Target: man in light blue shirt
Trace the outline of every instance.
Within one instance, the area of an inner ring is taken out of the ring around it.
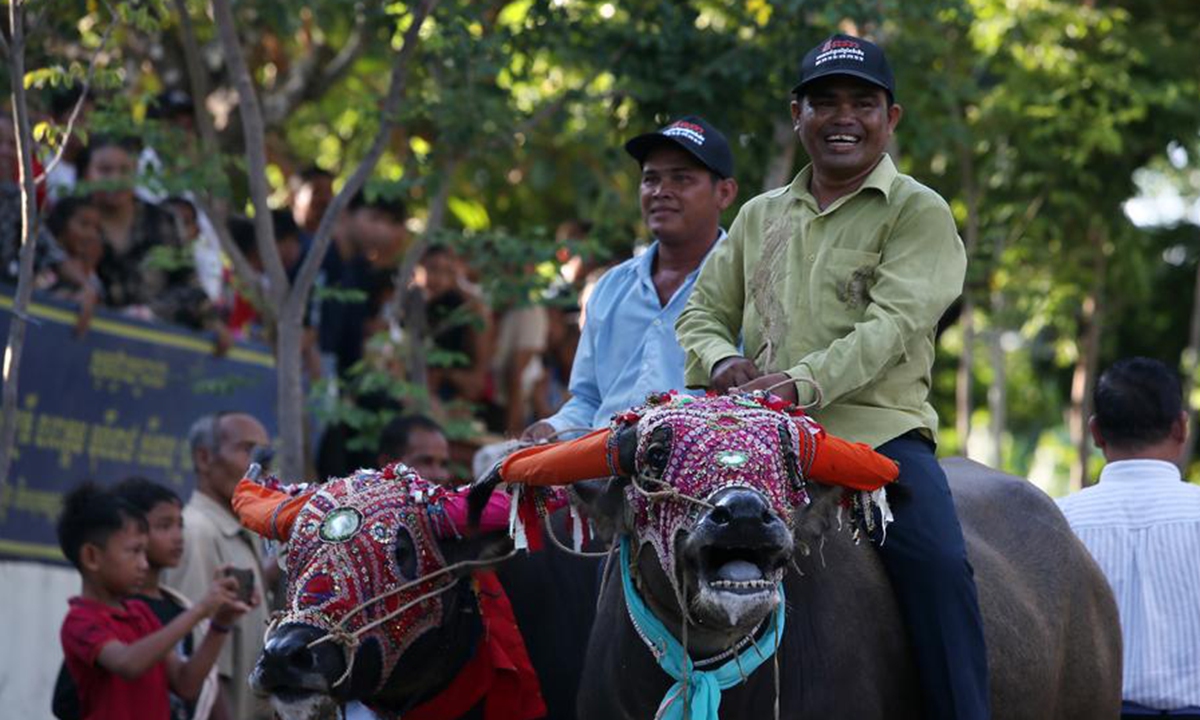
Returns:
[[[719,224],[721,212],[730,206],[737,193],[731,149],[722,133],[700,117],[688,115],[655,132],[634,137],[624,147],[641,165],[640,202],[643,219],[655,240],[646,252],[609,270],[600,279],[587,304],[584,325],[568,384],[571,398],[556,414],[527,427],[521,439],[535,441],[574,429],[589,429],[606,425],[612,414],[643,403],[648,393],[684,389],[684,355],[675,337],[674,322],[685,306],[700,267],[712,247],[725,235]]]
[[[1200,718],[1200,487],[1183,482],[1176,464],[1184,447],[1188,423],[1178,376],[1159,361],[1134,357],[1115,364],[1100,377],[1094,395],[1095,414],[1090,421],[1091,434],[1108,461],[1096,485],[1059,500],[1059,506],[1108,579],[1120,611],[1123,641],[1123,718],[1157,717]]]

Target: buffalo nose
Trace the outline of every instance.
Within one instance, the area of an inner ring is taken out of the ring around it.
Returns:
[[[266,644],[260,662],[264,675],[286,677],[298,673],[304,673],[316,670],[316,653],[309,646],[310,639],[306,633],[283,633],[271,638]]]
[[[735,489],[719,494],[713,501],[714,506],[708,513],[707,520],[722,528],[746,530],[762,529],[782,522],[771,509],[760,493],[746,490]]]

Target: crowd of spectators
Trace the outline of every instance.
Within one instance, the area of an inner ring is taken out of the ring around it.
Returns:
[[[410,283],[397,298],[396,275],[417,238],[410,232],[410,216],[402,200],[372,197],[359,192],[335,220],[332,243],[324,257],[305,316],[304,365],[308,381],[359,376],[365,366],[404,376],[404,338],[425,336],[436,351],[426,376],[434,417],[468,421],[481,433],[516,436],[532,421],[552,414],[563,402],[580,324],[579,297],[587,282],[589,264],[565,251],[554,299],[496,303],[486,295],[477,269],[447,245],[433,244],[423,251]],[[96,307],[142,321],[172,324],[208,335],[218,356],[239,340],[273,343],[259,294],[234,272],[212,221],[192,192],[162,193],[160,151],[150,146],[156,133],[133,137],[91,131],[73,134],[57,163],[48,148],[38,148],[36,174],[51,166],[37,190],[38,226],[34,289],[80,306],[80,332],[85,332]],[[272,219],[280,258],[290,281],[295,278],[338,185],[337,172],[299,161],[287,181],[287,203],[273,210]],[[0,284],[17,285],[22,228],[15,132],[10,116],[0,115]],[[177,90],[161,94],[150,106],[148,115],[183,139],[179,151],[197,147],[190,98]],[[247,258],[262,291],[269,286],[251,218],[232,216],[226,220],[228,237]],[[358,458],[344,446],[356,430],[342,427],[324,441],[310,437],[312,448],[328,451],[333,459],[316,466],[331,473],[349,471]],[[53,96],[40,118],[63,126],[75,103],[70,94]],[[356,397],[365,409],[393,415],[410,410],[394,397]],[[558,232],[564,242],[587,236],[586,224],[567,221]],[[87,128],[90,105],[85,105],[75,127]],[[386,350],[372,354],[373,340]],[[351,383],[341,383],[343,398]]]

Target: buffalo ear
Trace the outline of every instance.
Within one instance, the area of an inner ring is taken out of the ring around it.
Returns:
[[[621,475],[628,477],[633,475],[636,471],[636,457],[638,441],[638,424],[629,424],[617,430],[617,436],[618,462]]]
[[[627,530],[631,525],[627,520],[628,506],[625,499],[625,489],[630,482],[628,477],[613,477],[609,478],[576,482],[567,487],[572,504],[579,508],[588,519],[596,535],[607,540],[619,533]]]
[[[814,482],[808,482],[805,487],[810,503],[796,508],[795,531],[795,539],[811,544],[827,533],[837,529],[836,513],[843,497],[843,487]]]
[[[500,473],[502,459],[495,462],[489,470],[481,477],[475,480],[471,485],[467,495],[468,517],[468,523],[470,527],[475,528],[479,527],[483,512],[492,495],[503,480]]]
[[[506,529],[482,533],[464,537],[443,539],[438,544],[448,566],[467,561],[483,564],[454,570],[455,577],[462,577],[472,572],[498,563],[509,555],[513,549],[513,541]]]

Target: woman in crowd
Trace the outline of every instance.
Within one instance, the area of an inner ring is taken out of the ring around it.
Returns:
[[[82,173],[94,205],[98,209],[104,249],[97,271],[106,291],[106,305],[118,308],[135,317],[168,321],[200,330],[217,330],[217,315],[197,279],[191,251],[181,240],[173,216],[166,210],[137,198],[134,192],[136,149],[128,140],[98,136],[89,146],[82,161]]]

